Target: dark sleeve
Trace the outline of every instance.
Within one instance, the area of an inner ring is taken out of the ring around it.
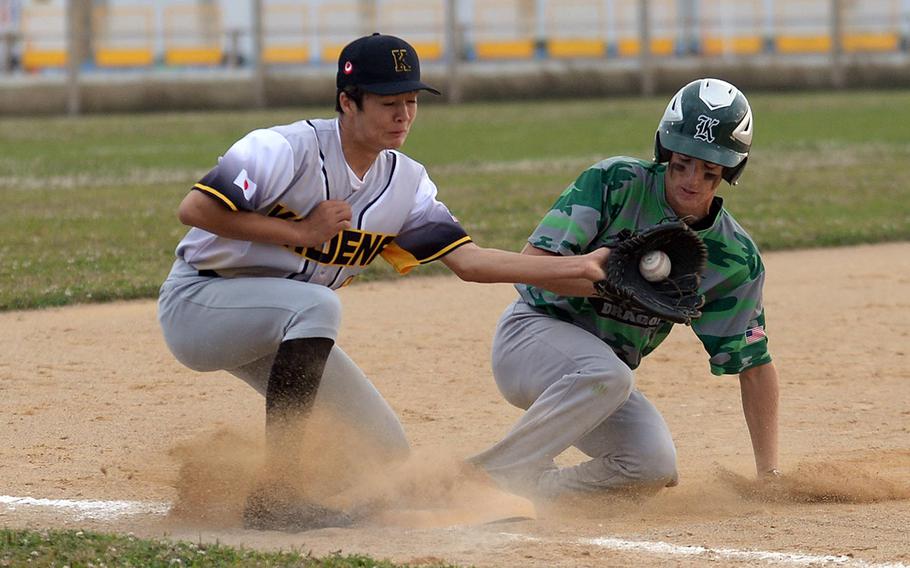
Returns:
[[[472,240],[444,204],[436,199],[436,187],[424,172],[421,178],[414,207],[399,233],[381,254],[384,259],[395,267],[398,272],[404,274],[416,266],[434,261]]]
[[[264,203],[273,202],[286,188],[294,174],[294,163],[292,150],[284,137],[271,130],[257,130],[250,133],[233,145],[219,160],[218,164],[192,187],[204,193],[232,210],[254,211],[262,207]]]

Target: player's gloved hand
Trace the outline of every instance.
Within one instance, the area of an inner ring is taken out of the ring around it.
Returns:
[[[317,246],[326,242],[343,230],[351,227],[352,211],[350,204],[341,200],[326,200],[316,205],[313,209],[299,224],[298,232],[301,238],[299,245],[306,246]]]
[[[621,239],[608,256],[605,268],[606,275],[605,279],[595,283],[595,295],[616,304],[633,308],[652,316],[676,323],[690,324],[692,319],[700,317],[704,298],[698,290],[707,258],[707,249],[700,236],[683,221],[673,221],[656,225],[628,235]],[[671,263],[671,270],[666,279],[651,283],[642,276],[639,266],[642,256],[653,250],[660,250],[667,254]]]

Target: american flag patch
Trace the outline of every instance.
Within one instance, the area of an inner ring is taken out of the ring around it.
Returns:
[[[765,332],[762,326],[758,326],[747,330],[745,333],[745,340],[746,344],[749,344],[757,342],[765,338],[766,337]]]

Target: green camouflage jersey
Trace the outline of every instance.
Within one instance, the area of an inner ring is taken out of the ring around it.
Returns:
[[[764,269],[758,249],[749,235],[723,207],[721,198],[716,196],[709,218],[698,232],[708,247],[708,261],[700,289],[706,300],[701,317],[691,323],[709,356],[711,372],[716,375],[739,373],[748,368],[769,362],[762,296]],[[664,177],[666,165],[625,157],[603,160],[584,172],[563,192],[527,241],[534,247],[562,255],[582,254],[603,246],[614,246],[623,230],[635,231],[677,217],[664,196]],[[523,300],[559,319],[575,323],[602,338],[632,370],[668,336],[673,324],[637,311],[625,309],[598,298],[563,297],[534,286],[521,284],[516,286]]]

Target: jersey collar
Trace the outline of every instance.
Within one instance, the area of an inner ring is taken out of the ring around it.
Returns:
[[[340,155],[347,171],[350,185],[352,192],[358,191],[366,182],[376,168],[377,162],[383,157],[385,150],[381,151],[373,162],[370,167],[364,175],[363,179],[359,178],[352,169],[344,156],[343,147],[341,142],[340,127],[340,119],[336,117],[334,120],[334,126],[336,141],[338,145]]]

